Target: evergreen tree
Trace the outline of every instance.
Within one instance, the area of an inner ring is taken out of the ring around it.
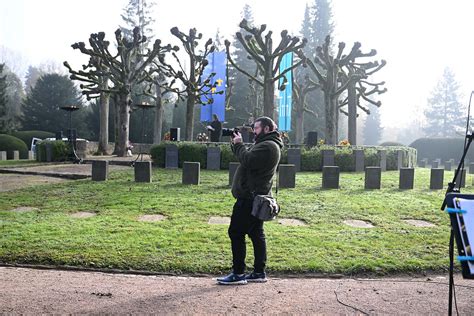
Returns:
[[[253,115],[256,105],[257,96],[252,93],[252,88],[247,77],[229,64],[228,80],[232,86],[231,89],[232,93],[228,104],[230,111],[228,111],[226,121],[228,122],[227,127],[241,126],[245,122],[247,122],[248,118]],[[232,46],[234,47],[233,56],[235,63],[244,70],[254,74],[256,70],[256,67],[254,62],[248,58],[248,54],[234,35]],[[250,6],[247,4],[242,8],[241,17],[247,20],[249,25],[253,25],[254,21],[252,10]],[[242,27],[238,31],[245,35],[247,33]]]
[[[456,136],[456,131],[462,131],[465,124],[464,112],[460,100],[459,85],[456,81],[454,73],[448,67],[444,69],[443,77],[439,80],[430,97],[428,100],[428,108],[425,112],[426,121],[427,123],[424,129],[427,136],[434,137],[445,137]]]
[[[39,130],[52,132],[65,131],[69,128],[68,113],[60,108],[64,106],[73,105],[83,106],[80,92],[74,85],[72,81],[66,76],[62,76],[57,74],[46,74],[39,79],[33,89],[27,93],[27,97],[23,105],[24,116],[23,117],[24,130]],[[78,129],[78,137],[88,137],[87,128],[83,118],[86,114],[83,108],[82,110],[73,113],[73,128]]]
[[[314,14],[312,26],[313,36],[309,43],[311,49],[316,50],[316,47],[321,46],[324,44],[327,34],[332,36],[334,29],[333,17],[332,13],[331,0],[315,0],[314,7],[313,6]]]
[[[313,59],[316,54],[316,48],[323,45],[327,35],[332,35],[334,28],[331,1],[329,0],[315,0],[312,7],[306,7],[300,34],[308,40],[307,46],[303,49],[306,57]],[[304,133],[311,131],[318,131],[319,137],[323,138],[325,137],[324,132],[325,121],[324,110],[324,99],[322,91],[318,89],[318,90],[309,93],[307,97],[307,102],[309,110],[318,115],[305,115],[304,120]]]
[[[7,132],[5,126],[5,121],[7,114],[7,95],[6,97],[7,88],[6,75],[4,74],[4,70],[5,64],[0,64],[0,134],[6,133]]]
[[[25,89],[27,92],[31,90],[35,85],[37,81],[45,72],[40,69],[40,68],[33,66],[30,65],[25,76]]]
[[[22,114],[21,104],[24,98],[24,92],[22,83],[18,76],[14,73],[9,70],[7,66],[4,66],[2,71],[4,75],[5,85],[5,96],[6,104],[1,111],[0,118],[0,130],[5,133],[9,133],[19,129],[21,125],[20,119]]]
[[[364,136],[364,145],[378,145],[380,141],[382,135],[383,129],[381,126],[381,124],[379,108],[375,106],[369,106],[370,110],[370,115],[368,115],[365,121],[363,134]]]
[[[140,28],[140,34],[146,36],[147,40],[144,46],[147,46],[147,44],[152,42],[153,37],[153,31],[152,27],[155,20],[152,18],[153,14],[153,7],[157,4],[152,0],[129,0],[128,4],[123,10],[123,14],[120,15],[125,25],[120,26],[122,33],[127,39],[132,40],[133,38],[133,30],[136,26]]]

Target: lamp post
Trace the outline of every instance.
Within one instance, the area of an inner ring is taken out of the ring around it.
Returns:
[[[72,125],[72,112],[79,110],[81,108],[77,105],[67,105],[59,108],[69,113],[69,128],[67,133],[68,137],[68,141],[70,144],[71,148],[70,157],[67,158],[72,158],[75,163],[81,163],[82,159],[77,156],[75,149],[75,143],[77,137],[75,129],[73,132]]]
[[[139,158],[141,162],[142,160],[143,162],[143,155],[145,154],[142,149],[143,144],[144,140],[145,119],[145,114],[146,110],[153,108],[155,106],[146,102],[142,102],[142,103],[135,104],[136,107],[142,109],[141,129],[140,144],[139,153],[136,159],[132,162],[132,167],[134,164]]]

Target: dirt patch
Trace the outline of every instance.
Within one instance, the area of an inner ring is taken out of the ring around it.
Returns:
[[[143,215],[138,218],[138,221],[147,222],[157,222],[165,220],[166,218],[165,216],[158,214],[154,214],[156,215]]]
[[[278,223],[285,226],[309,226],[303,221],[298,219],[282,218],[283,219],[278,219]]]
[[[17,212],[21,213],[26,212],[30,212],[39,211],[39,209],[34,207],[28,207],[22,206],[24,207],[18,207],[14,209],[8,210],[11,212]]]
[[[373,228],[374,226],[373,224],[367,221],[359,220],[344,220],[343,223],[349,226],[359,228]]]
[[[229,225],[231,220],[229,217],[214,217],[214,216],[209,218],[208,224],[217,225]]]
[[[62,183],[70,180],[65,179],[48,177],[44,176],[29,175],[7,174],[0,174],[0,192],[5,192],[20,189],[37,185],[51,184]]]
[[[15,170],[33,172],[64,174],[72,174],[87,175],[91,175],[92,169],[92,164],[59,164],[57,165],[47,165],[28,167],[15,168]],[[109,171],[123,170],[130,169],[130,167],[126,166],[109,165]]]
[[[91,212],[82,211],[78,212],[70,214],[70,217],[77,218],[87,218],[92,217],[97,215],[96,213],[92,212]]]
[[[402,220],[406,223],[416,227],[436,227],[436,225],[430,222],[422,220],[410,219],[406,219],[408,220]]]

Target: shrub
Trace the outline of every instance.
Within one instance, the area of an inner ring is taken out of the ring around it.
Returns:
[[[18,131],[16,132],[12,132],[11,135],[20,139],[24,141],[28,148],[29,149],[31,149],[31,144],[33,137],[43,139],[55,137],[54,133],[43,131]]]
[[[13,151],[19,151],[20,159],[27,159],[28,157],[28,148],[24,141],[16,137],[9,135],[4,134],[0,134],[0,151],[6,151],[7,153],[7,159],[13,159]]]
[[[303,147],[301,154],[301,167],[302,171],[322,171],[322,149],[335,149],[335,165],[339,166],[341,171],[355,171],[355,161],[353,153],[353,149],[363,149],[365,154],[365,166],[378,166],[380,158],[379,150],[385,150],[387,159],[387,170],[393,170],[397,169],[398,157],[398,150],[404,151],[403,166],[414,166],[417,154],[414,148],[403,146],[402,147],[396,146],[380,147],[334,146],[325,145],[309,148]],[[202,168],[206,168],[207,156],[207,144],[183,142],[175,143],[178,147],[179,163],[180,168],[183,161],[189,161],[200,162]],[[165,143],[151,147],[151,154],[154,164],[160,167],[164,167],[165,163]],[[221,169],[228,169],[229,163],[238,161],[232,152],[229,145],[219,145],[221,149]],[[287,149],[283,147],[280,163],[284,164],[287,163]]]
[[[398,142],[390,141],[386,141],[388,142],[384,142],[379,145],[380,146],[406,146],[403,144]]]
[[[414,141],[410,146],[416,149],[418,153],[418,158],[422,159],[426,158],[430,160],[438,159],[438,157],[442,161],[446,161],[450,159],[455,159],[456,161],[460,159],[462,155],[464,146],[464,138],[421,138]],[[470,161],[474,161],[474,151],[470,149],[466,156]]]
[[[59,140],[55,141],[42,141],[38,143],[36,147],[37,149],[37,160],[43,162],[47,161],[46,151],[46,147],[49,143],[52,147],[52,161],[63,161],[67,160],[70,149],[69,143],[62,141]]]

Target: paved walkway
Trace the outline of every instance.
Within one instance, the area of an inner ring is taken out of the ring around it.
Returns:
[[[124,314],[135,313],[176,314],[301,314],[376,314],[445,315],[447,311],[447,298],[448,290],[447,279],[443,276],[433,276],[413,278],[349,279],[285,278],[270,278],[269,283],[234,286],[218,286],[213,278],[198,277],[149,276],[99,273],[95,272],[82,272],[0,267],[0,314],[35,314],[50,313],[59,314],[82,313],[101,313]],[[472,298],[474,291],[474,282],[456,277],[456,289],[459,313],[463,315],[473,315]]]

